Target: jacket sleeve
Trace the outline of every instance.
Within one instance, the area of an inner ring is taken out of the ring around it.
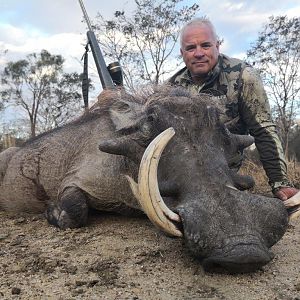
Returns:
[[[249,130],[249,132],[255,139],[255,144],[259,153],[263,167],[269,179],[269,183],[273,190],[281,186],[289,186],[287,175],[287,166],[283,152],[282,145],[277,133],[275,125],[272,120],[268,99],[261,79],[258,73],[251,67],[246,67],[243,71],[241,79],[240,111],[243,121]]]

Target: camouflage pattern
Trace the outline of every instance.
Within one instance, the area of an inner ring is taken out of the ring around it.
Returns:
[[[212,101],[217,103],[221,110],[221,121],[224,122],[232,133],[243,134],[251,134],[255,139],[255,143],[259,153],[261,161],[268,177],[273,191],[279,187],[284,186],[290,186],[287,177],[287,168],[281,144],[274,124],[271,117],[269,104],[266,93],[259,75],[252,67],[239,59],[232,58],[220,53],[217,65],[214,68],[208,75],[206,81],[201,85],[197,85],[193,82],[190,74],[186,67],[182,69],[169,79],[170,84],[183,86],[193,93],[209,93],[212,97]],[[242,161],[242,153],[238,153],[229,164],[233,168],[239,168]]]

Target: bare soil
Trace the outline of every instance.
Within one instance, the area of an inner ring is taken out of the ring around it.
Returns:
[[[11,215],[5,212],[0,212],[0,299],[156,299],[268,299],[300,299],[300,219],[293,221],[283,239],[273,247],[275,259],[262,269],[252,274],[231,275],[222,273],[214,274],[205,272],[198,261],[189,255],[181,240],[167,237],[155,229],[146,218],[130,218],[109,214],[99,214],[91,216],[88,226],[83,228],[62,231],[49,225],[43,216]]]

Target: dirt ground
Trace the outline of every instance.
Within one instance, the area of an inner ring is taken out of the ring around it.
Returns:
[[[275,257],[272,262],[255,273],[238,275],[205,273],[198,261],[190,256],[180,239],[169,238],[157,231],[146,218],[129,218],[108,214],[93,215],[87,227],[63,231],[49,225],[42,216],[14,216],[0,211],[0,299],[154,299],[260,299],[300,299],[300,219],[293,221],[289,226],[288,231],[281,241],[273,247]]]

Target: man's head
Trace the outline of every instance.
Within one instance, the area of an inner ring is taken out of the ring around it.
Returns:
[[[204,18],[198,18],[191,21],[185,25],[182,29],[180,38],[181,46],[180,50],[183,57],[183,59],[195,82],[202,82],[203,80],[212,69],[217,64],[219,52],[219,42],[213,25],[208,19]]]

